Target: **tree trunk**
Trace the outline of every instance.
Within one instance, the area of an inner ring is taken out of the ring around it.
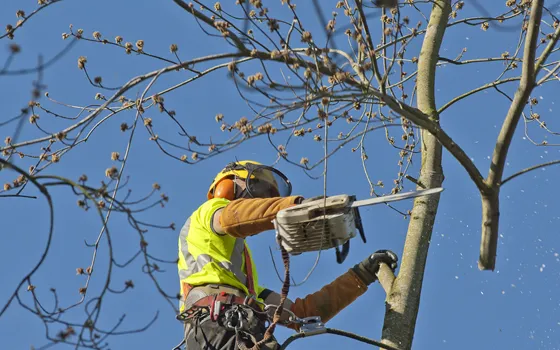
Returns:
[[[434,196],[420,197],[415,200],[402,256],[400,269],[386,300],[386,310],[382,335],[382,342],[403,350],[411,348],[419,306],[424,272],[434,222],[439,202],[439,194]],[[450,0],[435,0],[422,47],[418,64],[417,95],[418,108],[435,122],[439,122],[435,100],[435,80],[436,66],[439,55],[439,51],[451,10]],[[428,188],[438,187],[442,185],[444,177],[441,164],[442,158],[442,147],[435,137],[426,131],[421,131],[422,141],[421,145],[422,159],[419,179],[421,184]]]

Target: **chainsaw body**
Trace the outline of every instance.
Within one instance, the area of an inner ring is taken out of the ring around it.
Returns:
[[[278,212],[274,221],[277,239],[287,252],[293,255],[297,255],[306,252],[324,250],[336,248],[337,263],[342,263],[349,252],[349,240],[359,232],[364,242],[366,241],[358,208],[354,208],[350,206],[355,200],[355,196],[347,195],[336,195],[287,208]]]
[[[337,195],[319,199],[284,209],[278,212],[273,222],[275,227],[277,240],[290,254],[295,255],[305,252],[324,250],[334,248],[336,249],[337,262],[342,264],[349,251],[349,240],[355,236],[358,231],[365,244],[366,240],[358,207],[367,206],[403,200],[420,196],[434,195],[443,191],[442,187],[424,189],[402,193],[398,193],[361,200],[357,200],[354,195]],[[342,250],[338,249],[342,245]]]

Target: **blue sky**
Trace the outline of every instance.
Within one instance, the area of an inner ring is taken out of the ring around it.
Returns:
[[[413,349],[560,349],[559,283],[560,279],[560,213],[558,177],[560,166],[536,170],[505,185],[501,194],[501,222],[496,271],[483,273],[476,268],[480,237],[480,200],[477,190],[459,164],[448,153],[444,153],[445,182],[429,252]],[[167,48],[176,42],[182,60],[229,50],[219,38],[208,39],[189,15],[170,1],[144,2],[102,0],[94,2],[62,1],[36,17],[17,33],[14,41],[23,47],[12,68],[33,67],[39,53],[50,58],[68,44],[60,38],[71,23],[88,37],[97,30],[110,40],[119,34],[127,41],[145,40],[146,50],[172,59]],[[146,234],[150,254],[168,260],[176,259],[178,230],[192,211],[204,201],[209,182],[224,164],[234,159],[253,159],[270,164],[277,158],[265,137],[256,138],[228,152],[195,165],[187,165],[164,156],[150,140],[146,129],[138,128],[126,168],[133,199],[143,197],[157,181],[170,199],[164,208],[156,207],[140,216],[142,221],[166,225],[174,221],[177,231],[150,229]],[[51,307],[50,288],[56,288],[65,306],[79,300],[78,288],[84,284],[84,277],[75,275],[75,268],[88,266],[93,251],[83,243],[95,240],[101,227],[98,217],[77,207],[75,198],[68,190],[52,189],[56,218],[53,244],[47,260],[32,280],[42,300]],[[103,328],[108,329],[125,313],[122,331],[144,326],[158,312],[158,319],[146,332],[109,338],[110,349],[170,349],[181,340],[181,324],[174,319],[173,311],[157,292],[138,260],[126,269],[113,272],[112,284],[117,290],[130,278],[136,287],[123,294],[109,295],[104,304]],[[87,56],[91,76],[101,75],[108,86],[118,86],[135,76],[166,66],[146,57],[128,55],[116,48],[81,41],[43,75],[51,98],[75,105],[94,103],[94,94],[100,90],[90,86],[76,64],[78,56]],[[48,213],[45,200],[41,199],[1,199],[0,206],[3,242],[0,246],[0,302],[2,306],[22,277],[37,261],[45,244]],[[176,110],[178,119],[200,140],[226,140],[213,116],[222,112],[229,123],[252,114],[222,70],[166,96],[166,107]],[[318,266],[307,282],[290,290],[290,298],[302,297],[320,288],[377,249],[391,249],[401,255],[408,221],[384,205],[361,209],[368,243],[352,240],[350,254],[344,264],[336,264],[333,251],[322,252]],[[485,175],[491,152],[509,102],[495,91],[488,90],[445,111],[441,124],[464,149]],[[112,165],[111,152],[124,153],[129,134],[119,132],[120,122],[132,123],[134,114],[128,112],[102,124],[92,138],[47,171],[75,179],[85,172],[94,185],[104,179],[104,170]],[[467,46],[464,58],[497,57],[505,51],[514,52],[519,33],[494,29],[484,32],[477,27],[456,26],[448,30],[440,55],[454,59]],[[384,310],[384,292],[377,283],[369,291],[330,322],[328,326],[350,331],[379,340]],[[328,160],[327,192],[331,195],[345,193],[367,198],[370,192],[359,155],[349,150],[357,144],[350,144]],[[455,96],[490,81],[501,72],[502,63],[455,67],[445,66],[437,71],[437,101],[440,106]],[[5,349],[27,349],[45,344],[43,323],[15,303],[0,320],[0,338]],[[397,152],[386,144],[383,132],[369,134],[366,141],[369,175],[386,183],[386,193],[397,170]],[[522,123],[516,132],[505,171],[506,176],[531,165],[560,158],[558,147],[534,147],[525,137]],[[0,77],[1,122],[18,113],[28,100],[31,83],[35,75],[20,77]],[[281,289],[268,252],[275,245],[273,231],[249,239],[262,283],[270,288]],[[127,260],[139,247],[139,235],[118,215],[113,216],[109,225],[118,262]],[[312,180],[299,169],[281,160],[279,167],[293,181],[293,193],[309,197],[323,192],[323,178]],[[556,100],[557,83],[551,83],[533,94],[539,101],[537,111],[553,131],[558,128]],[[365,345],[330,334],[299,340],[289,347],[293,349],[352,347],[365,350]],[[296,162],[303,156],[318,160],[323,151],[322,143],[297,139],[288,151]],[[35,1],[2,0],[0,23],[15,23],[18,8],[30,13]],[[163,264],[158,280],[167,293],[178,292],[177,266]],[[303,280],[317,257],[312,253],[292,258],[292,271],[297,282]],[[168,75],[154,86],[155,91],[186,79],[179,73]],[[96,268],[102,271],[108,264],[106,242],[102,241]],[[42,113],[39,125],[52,130],[63,124]],[[67,314],[73,320],[83,322],[83,306]],[[1,40],[0,65],[7,57],[9,41]],[[502,1],[487,5],[492,14],[506,9]],[[26,122],[22,138],[40,135]],[[311,12],[303,10],[311,29],[319,26]],[[14,132],[14,123],[0,128],[2,139]],[[174,129],[162,127],[159,133],[178,139]],[[152,112],[155,126],[164,125],[158,112]],[[2,183],[15,178],[13,173],[1,172]],[[285,339],[292,331],[277,329],[278,339]],[[93,278],[91,290],[99,289],[104,280]],[[467,3],[464,15],[480,15]],[[418,56],[418,44],[411,46],[407,55]],[[545,138],[536,127],[532,134],[538,142]],[[129,98],[143,91],[136,88],[126,94]],[[416,177],[418,158],[409,173]],[[410,202],[396,205],[403,210],[410,209]],[[516,84],[506,86],[504,91],[515,92]],[[55,108],[43,96],[41,104]],[[16,164],[27,167],[26,160],[17,160]],[[405,183],[405,189],[413,189],[413,183]],[[279,134],[277,144],[286,138]],[[60,113],[70,111],[56,107]]]

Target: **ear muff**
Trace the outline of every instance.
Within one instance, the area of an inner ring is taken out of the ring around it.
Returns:
[[[234,200],[235,198],[235,183],[232,179],[228,178],[225,178],[217,183],[214,190],[214,198],[222,198],[230,200]]]

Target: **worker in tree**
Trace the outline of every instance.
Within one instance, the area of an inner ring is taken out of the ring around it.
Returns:
[[[263,339],[266,328],[265,322],[270,320],[275,309],[265,305],[279,305],[281,295],[259,285],[257,271],[245,238],[274,228],[272,221],[280,210],[296,205],[305,200],[302,196],[291,196],[291,185],[286,176],[277,170],[254,161],[238,161],[230,164],[215,177],[208,191],[208,200],[195,210],[180,231],[178,269],[181,287],[180,319],[185,325],[184,340],[176,349],[186,343],[186,348],[190,350],[203,349],[230,350],[252,346]],[[290,322],[290,316],[305,317],[320,316],[322,322],[326,322],[364,293],[370,284],[377,280],[376,274],[382,261],[394,270],[397,265],[397,256],[391,251],[382,250],[376,252],[318,291],[303,298],[285,301],[280,323],[297,330],[299,325]],[[272,336],[260,349],[278,349],[278,342]]]

